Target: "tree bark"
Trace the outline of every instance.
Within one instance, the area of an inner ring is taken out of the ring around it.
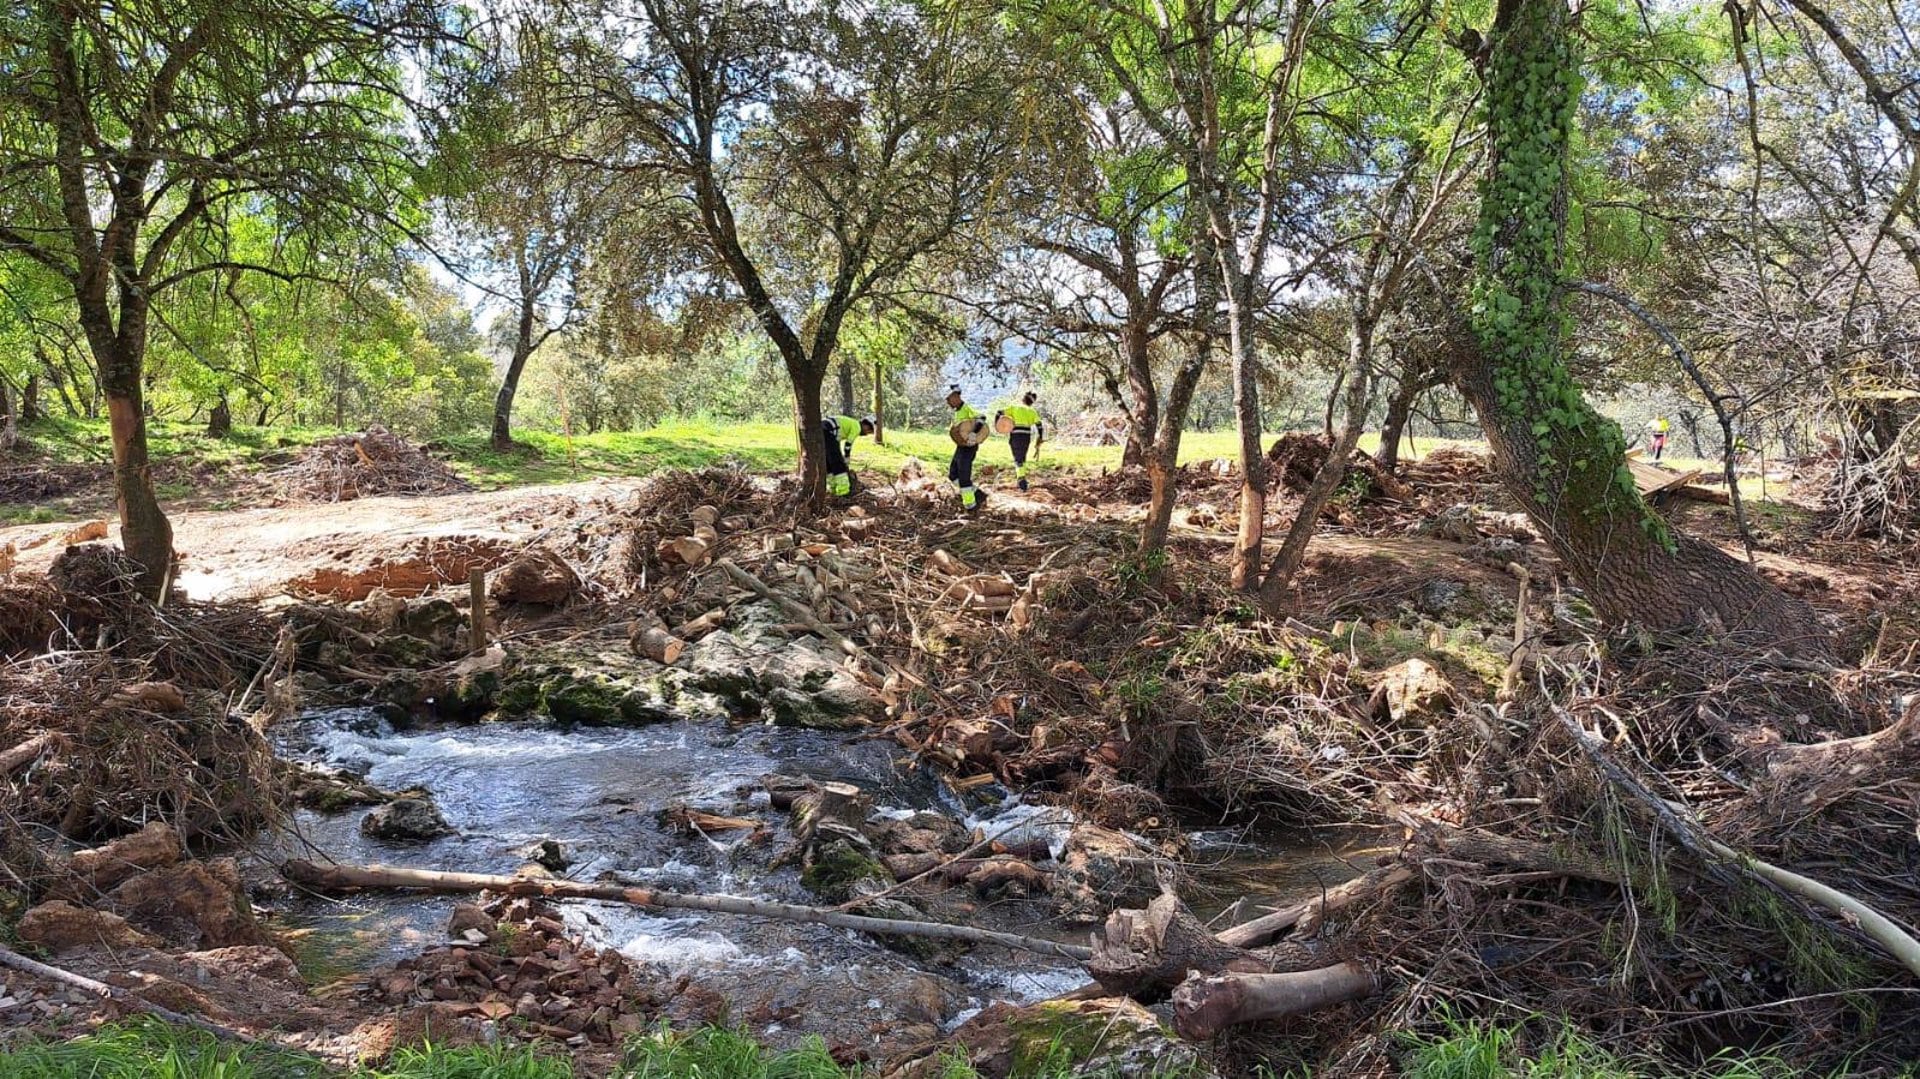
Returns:
[[[1383,470],[1391,472],[1397,470],[1400,445],[1407,429],[1415,399],[1430,385],[1418,372],[1410,370],[1403,373],[1403,377],[1390,396],[1382,426],[1381,445],[1378,460]]]
[[[22,424],[31,424],[43,418],[39,402],[40,388],[40,375],[36,372],[28,372],[20,398],[19,416]]]
[[[1375,991],[1375,979],[1363,966],[1349,962],[1313,970],[1290,973],[1229,973],[1191,978],[1176,989],[1173,998],[1176,1031],[1185,1039],[1208,1041],[1230,1027],[1302,1014],[1369,995]]]
[[[231,436],[232,430],[232,414],[230,404],[226,396],[222,393],[210,411],[207,432],[208,437],[223,440]]]
[[[1262,438],[1262,417],[1259,403],[1257,342],[1254,335],[1251,278],[1237,272],[1228,283],[1228,292],[1236,425],[1239,437],[1241,484],[1238,533],[1230,579],[1235,590],[1252,591],[1259,582],[1266,500],[1266,475]]]
[[[510,450],[513,446],[511,431],[511,415],[519,381],[535,346],[534,336],[535,306],[531,300],[523,299],[520,306],[513,349],[494,404],[490,441],[493,449],[500,451]]]
[[[840,399],[840,412],[845,415],[856,415],[856,406],[853,362],[844,358],[836,365]]]
[[[1456,374],[1458,385],[1478,414],[1493,451],[1495,473],[1527,512],[1607,623],[1638,623],[1656,631],[1722,631],[1795,652],[1825,654],[1831,645],[1808,604],[1783,593],[1745,565],[1710,544],[1676,533],[1644,503],[1624,463],[1625,440],[1617,425],[1596,413],[1586,401],[1563,360],[1566,328],[1560,300],[1567,193],[1566,165],[1578,75],[1565,0],[1500,0],[1488,69],[1488,159],[1476,253],[1473,326],[1479,347]]]
[[[1195,230],[1195,265],[1202,269],[1195,276],[1196,316],[1197,330],[1192,334],[1188,355],[1170,385],[1149,456],[1149,475],[1152,486],[1147,516],[1142,526],[1141,549],[1144,556],[1164,551],[1178,491],[1178,454],[1197,385],[1212,360],[1214,346],[1213,319],[1199,312],[1211,312],[1216,293],[1205,270],[1214,264],[1211,233],[1202,225]]]
[[[105,386],[115,469],[115,483],[122,534],[122,547],[140,568],[138,588],[148,599],[160,600],[171,578],[173,559],[171,526],[157,499],[152,478],[140,366],[137,351],[131,358],[118,348],[103,362],[102,381]],[[126,345],[122,348],[129,352],[136,346]]]
[[[871,411],[874,426],[873,439],[876,445],[884,445],[884,378],[885,374],[883,365],[876,363],[872,369],[872,407]]]
[[[1371,354],[1375,324],[1370,294],[1356,300],[1349,328],[1348,365],[1342,373],[1346,379],[1346,414],[1343,428],[1309,486],[1279,550],[1267,568],[1261,587],[1262,604],[1271,612],[1281,610],[1290,594],[1291,584],[1304,559],[1321,514],[1345,478],[1372,402],[1373,376]]]

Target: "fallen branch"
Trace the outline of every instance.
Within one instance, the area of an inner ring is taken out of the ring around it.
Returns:
[[[1376,989],[1373,975],[1358,964],[1348,962],[1313,970],[1290,973],[1228,973],[1190,978],[1175,989],[1172,998],[1176,1029],[1181,1036],[1193,1040],[1208,1040],[1230,1027],[1301,1014],[1369,995]]]
[[[50,731],[28,739],[0,754],[0,775],[9,775],[33,762],[53,743],[55,737]]]
[[[1361,876],[1329,889],[1321,896],[1273,912],[1229,928],[1215,935],[1220,942],[1231,947],[1249,949],[1265,945],[1310,916],[1321,918],[1360,899],[1378,894],[1413,880],[1415,873],[1410,866],[1398,863],[1371,870]]]
[[[321,890],[384,889],[418,890],[446,894],[498,893],[503,895],[585,899],[625,903],[639,907],[694,910],[839,927],[886,936],[910,936],[995,944],[1008,948],[1081,961],[1091,958],[1090,948],[961,925],[860,916],[834,910],[728,896],[673,893],[620,885],[380,866],[324,865],[292,859],[279,868],[288,881]]]
[[[175,1011],[146,1000],[130,990],[114,986],[29,958],[0,946],[0,965],[31,975],[82,990],[129,1009],[149,1014],[173,1024],[193,1027],[226,1039],[252,1045],[273,1045],[267,1041],[201,1017]]]
[[[1603,743],[1581,725],[1572,714],[1556,706],[1552,711],[1580,749],[1593,762],[1605,778],[1649,806],[1655,816],[1687,849],[1730,863],[1788,893],[1826,908],[1862,931],[1914,974],[1920,977],[1920,943],[1896,923],[1863,901],[1815,880],[1738,851],[1712,837],[1706,830],[1683,816],[1683,808],[1653,794],[1607,755]]]

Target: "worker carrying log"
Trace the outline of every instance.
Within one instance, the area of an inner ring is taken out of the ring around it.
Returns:
[[[1029,489],[1027,476],[1029,450],[1036,451],[1044,439],[1044,428],[1039,412],[1033,407],[1037,397],[1032,391],[1022,395],[1020,404],[1008,406],[996,412],[994,427],[996,431],[1007,436],[1014,463],[1018,490],[1025,491]]]
[[[976,488],[973,483],[972,471],[979,444],[988,437],[989,426],[979,412],[966,403],[959,385],[951,385],[945,403],[953,411],[949,434],[956,446],[949,468],[949,479],[958,487],[962,507],[969,511],[977,511],[985,500],[985,492]]]
[[[1656,462],[1661,461],[1672,425],[1666,416],[1657,416],[1648,422],[1647,429],[1649,434],[1651,459]]]
[[[824,438],[828,494],[837,497],[846,497],[852,494],[852,482],[850,460],[855,440],[862,435],[872,436],[877,428],[871,416],[858,419],[843,415],[825,417],[822,422]]]

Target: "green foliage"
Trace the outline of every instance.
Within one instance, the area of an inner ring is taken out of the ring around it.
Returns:
[[[1637,520],[1664,544],[1673,542],[1664,522],[1644,505],[1624,462],[1604,478],[1597,473],[1608,462],[1621,461],[1627,445],[1618,425],[1598,414],[1588,403],[1563,358],[1569,327],[1560,298],[1568,152],[1583,83],[1565,9],[1541,0],[1524,0],[1509,6],[1506,24],[1497,27],[1488,67],[1485,108],[1493,165],[1481,188],[1482,204],[1472,243],[1478,269],[1471,292],[1470,323],[1491,362],[1492,389],[1501,424],[1532,439],[1540,475],[1533,498],[1546,507],[1558,503],[1573,483],[1592,496],[1579,501],[1580,510],[1604,519]]]

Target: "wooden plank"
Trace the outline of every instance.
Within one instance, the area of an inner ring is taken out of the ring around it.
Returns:
[[[1629,457],[1626,462],[1643,497],[1647,497],[1663,491],[1690,483],[1701,476],[1701,470],[1694,469],[1683,472],[1676,472]]]

